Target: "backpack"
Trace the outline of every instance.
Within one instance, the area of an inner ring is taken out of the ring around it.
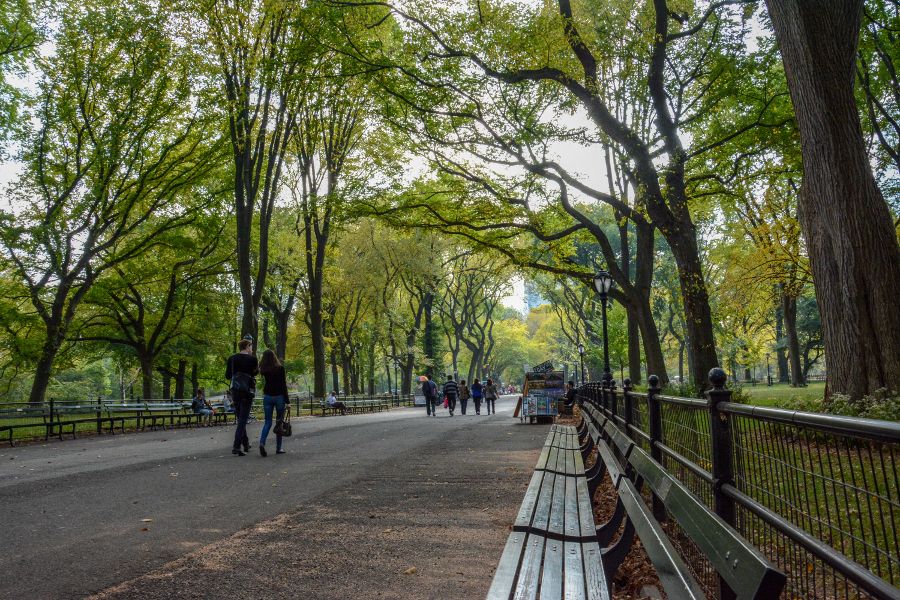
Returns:
[[[437,394],[436,384],[431,380],[429,380],[424,383],[423,388],[423,392],[425,396],[432,399],[436,398]]]
[[[200,399],[198,397],[194,397],[191,404],[191,410],[196,413],[197,412],[202,408]]]
[[[244,394],[248,394],[252,396],[255,394],[255,387],[253,381],[253,376],[242,372],[235,372],[232,377],[230,389],[234,392],[239,392]]]

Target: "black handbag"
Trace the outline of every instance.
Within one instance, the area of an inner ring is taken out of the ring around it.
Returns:
[[[289,403],[285,408],[284,418],[277,421],[274,427],[274,433],[284,437],[288,437],[292,435],[292,427],[290,421],[290,414],[291,408]]]

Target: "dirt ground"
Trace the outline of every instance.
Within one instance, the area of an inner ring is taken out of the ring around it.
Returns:
[[[425,456],[412,456],[379,465],[372,472],[319,502],[309,504],[197,550],[150,573],[102,591],[94,598],[249,598],[404,598],[481,598],[485,597],[548,428],[541,426],[508,426],[491,429],[498,438],[487,444],[474,437],[485,433],[464,429],[452,433],[443,445],[451,451],[436,449]]]

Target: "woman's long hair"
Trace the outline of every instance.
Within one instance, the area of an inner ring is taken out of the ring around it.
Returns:
[[[266,349],[263,353],[260,360],[259,367],[260,374],[274,373],[281,364],[274,352],[270,349]]]

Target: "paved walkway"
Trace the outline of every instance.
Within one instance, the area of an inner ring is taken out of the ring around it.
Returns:
[[[521,424],[511,417],[514,397],[501,399],[498,416],[425,418],[423,409],[401,409],[379,414],[297,420],[285,455],[234,457],[229,452],[230,427],[107,436],[0,450],[0,549],[0,598],[79,598],[95,594],[104,598],[279,598],[479,598],[485,594],[547,429]]]

